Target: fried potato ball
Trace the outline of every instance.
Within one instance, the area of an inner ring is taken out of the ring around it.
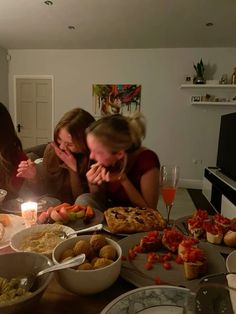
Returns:
[[[94,257],[91,261],[92,266],[94,267],[94,266],[96,262],[99,257],[95,256],[97,257]]]
[[[113,263],[113,261],[109,259],[105,258],[98,258],[95,263],[94,265],[94,269],[102,268],[109,265]]]
[[[91,246],[96,250],[94,251],[99,251],[101,248],[107,244],[106,238],[103,235],[97,234],[91,236],[90,241]]]
[[[62,254],[60,258],[60,261],[63,261],[69,258],[75,257],[74,256],[74,252],[72,248],[68,248],[70,249],[66,249]]]
[[[116,250],[113,246],[108,244],[108,245],[103,246],[100,250],[99,255],[102,258],[106,258],[111,260],[115,260],[117,254]]]
[[[92,263],[86,262],[82,264],[77,267],[77,270],[89,270],[93,269],[93,266],[90,264]]]
[[[91,246],[89,242],[89,241],[84,240],[80,240],[77,242],[76,243],[73,248],[74,255],[78,255],[83,253],[88,257],[91,251]]]

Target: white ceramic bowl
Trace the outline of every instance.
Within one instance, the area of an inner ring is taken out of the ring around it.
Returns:
[[[3,189],[0,189],[0,204],[3,202],[7,194],[7,191]]]
[[[32,241],[31,243],[31,248],[27,249],[27,250],[22,248],[22,245],[24,241],[28,238],[37,235],[35,234],[43,233],[47,231],[50,232],[54,230],[59,228],[61,230],[66,232],[67,233],[73,232],[75,230],[67,226],[55,224],[42,224],[40,225],[35,225],[29,228],[24,229],[14,234],[11,239],[10,244],[11,248],[15,251],[20,252],[25,251],[29,251],[44,254],[50,257],[54,248],[58,243],[57,243],[52,247],[47,247],[49,241],[47,241],[44,248],[42,246],[39,251],[39,249],[34,249],[34,246]],[[58,238],[59,242],[63,240]]]
[[[52,265],[52,261],[44,255],[34,253],[26,252],[14,252],[0,255],[0,277],[6,278],[8,279],[26,275],[33,272],[37,272]],[[0,313],[3,314],[30,313],[32,312],[36,302],[40,299],[50,282],[52,278],[53,274],[51,273],[40,277],[36,283],[36,287],[31,295],[26,296],[19,299],[13,300],[6,303],[0,303]]]
[[[226,262],[226,267],[228,272],[236,272],[236,250],[232,251],[227,257]]]
[[[112,245],[116,249],[118,258],[111,264],[105,267],[97,269],[91,270],[76,270],[69,268],[70,269],[59,270],[56,275],[59,282],[62,287],[68,290],[73,293],[81,295],[86,295],[95,294],[100,292],[106,289],[112,285],[116,281],[119,276],[121,268],[121,263],[122,251],[120,245],[112,239],[106,238],[107,242]],[[70,238],[62,242],[53,250],[52,256],[54,264],[58,264],[60,257],[65,250],[73,247],[77,241],[81,240],[85,240],[89,239],[92,235],[82,235],[72,238]]]

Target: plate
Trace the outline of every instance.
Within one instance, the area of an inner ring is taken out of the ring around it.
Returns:
[[[95,215],[89,222],[90,223],[85,224],[83,220],[83,218],[79,219],[78,219],[75,221],[67,223],[67,227],[68,226],[74,229],[74,230],[78,230],[92,226],[103,222],[104,218],[104,214],[100,210],[96,209],[93,208]]]
[[[121,233],[117,233],[111,232],[106,222],[104,222],[103,225],[103,230],[106,231],[106,232],[114,235],[117,236],[125,237],[130,235],[131,234]]]
[[[164,314],[169,314],[190,313],[188,314],[194,313],[194,294],[191,293],[189,289],[161,285],[159,286],[149,286],[135,289],[123,294],[115,299],[110,303],[102,310],[100,314],[125,314],[129,313],[136,314],[136,313],[143,314],[157,314],[155,313]]]
[[[146,259],[147,255],[143,253],[144,254],[137,254],[136,258],[132,261],[128,260],[122,261],[121,276],[126,280],[138,287],[146,286],[155,284],[155,278],[159,276],[163,284],[177,285],[176,286],[186,287],[194,291],[196,290],[200,279],[188,280],[185,277],[183,264],[178,264],[174,261],[175,260],[171,261],[172,269],[168,270],[164,269],[162,264],[158,263],[154,264],[153,269],[149,270],[145,270],[144,265],[146,263]],[[208,267],[208,273],[206,274],[211,274],[219,272],[226,272],[225,261],[221,254],[213,246],[205,242],[201,242],[198,247],[202,248],[205,252],[207,257]],[[133,247],[140,242],[141,237],[142,237],[148,233],[137,234],[131,235],[119,241],[119,243],[122,249],[123,255],[127,257],[129,249]]]
[[[61,201],[55,198],[47,196],[42,196],[37,198],[33,197],[32,196],[31,201],[36,201],[38,204],[38,213],[40,213],[52,206],[56,206],[60,204],[62,202]],[[17,199],[10,200],[3,203],[2,208],[3,206],[2,211],[9,213],[16,214],[21,214],[21,204],[26,201],[21,198],[15,198]]]
[[[185,216],[180,218],[176,220],[175,219],[175,223],[178,228],[178,229],[182,230],[182,233],[186,235],[190,235],[189,234],[187,227],[187,219],[191,218],[191,216]],[[210,243],[203,239],[203,240],[201,239],[202,242],[205,242],[212,246],[218,251],[221,253],[226,254],[228,254],[232,252],[236,248],[229,247],[223,244],[222,245],[214,244]]]
[[[43,224],[39,225],[35,225],[29,228],[27,228],[16,233],[12,236],[10,243],[11,248],[15,251],[19,252],[26,251],[39,253],[44,254],[50,257],[53,249],[60,242],[58,242],[53,246],[55,242],[50,235],[47,240],[42,242],[38,236],[35,237],[31,239],[31,243],[29,240],[29,244],[30,248],[26,249],[22,249],[22,245],[26,238],[32,237],[37,234],[48,232],[53,232],[58,229],[67,233],[71,233],[75,230],[71,228],[70,227],[58,224]],[[34,248],[36,244],[36,249],[34,249]],[[64,240],[58,239],[62,241]]]
[[[8,216],[10,220],[10,224],[9,225],[5,227],[5,232],[3,238],[0,242],[0,249],[9,246],[12,236],[19,231],[26,228],[25,223],[22,217],[16,215],[10,214]]]
[[[226,260],[226,267],[228,272],[236,272],[236,250],[235,250],[229,254]]]

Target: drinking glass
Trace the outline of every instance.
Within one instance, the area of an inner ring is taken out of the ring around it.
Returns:
[[[199,283],[198,288],[195,299],[195,313],[219,314],[234,314],[236,310],[236,272],[227,272],[225,273],[217,273],[205,276],[206,277],[201,278]]]
[[[160,174],[160,180],[161,192],[167,211],[167,225],[169,225],[170,221],[170,213],[173,206],[176,193],[177,186],[179,178],[179,166],[175,165],[164,165],[161,167]]]
[[[36,224],[37,220],[37,202],[26,202],[21,204],[21,208],[22,218],[24,219],[26,227],[30,227],[35,224]]]

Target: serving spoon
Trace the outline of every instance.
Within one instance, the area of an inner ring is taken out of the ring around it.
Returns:
[[[59,238],[66,239],[73,235],[78,234],[76,235],[88,232],[98,231],[102,229],[103,228],[103,224],[98,224],[87,228],[81,229],[73,232],[67,233],[66,232],[62,230],[61,232],[60,230],[59,237],[61,237]]]
[[[27,275],[21,276],[23,277],[18,277],[19,281],[19,288],[23,288],[25,291],[29,291],[32,287],[34,284],[36,279],[41,276],[47,273],[62,269],[78,266],[84,262],[86,257],[85,254],[81,254],[77,256],[63,262],[59,264],[53,265],[40,271],[37,273],[32,273]]]

